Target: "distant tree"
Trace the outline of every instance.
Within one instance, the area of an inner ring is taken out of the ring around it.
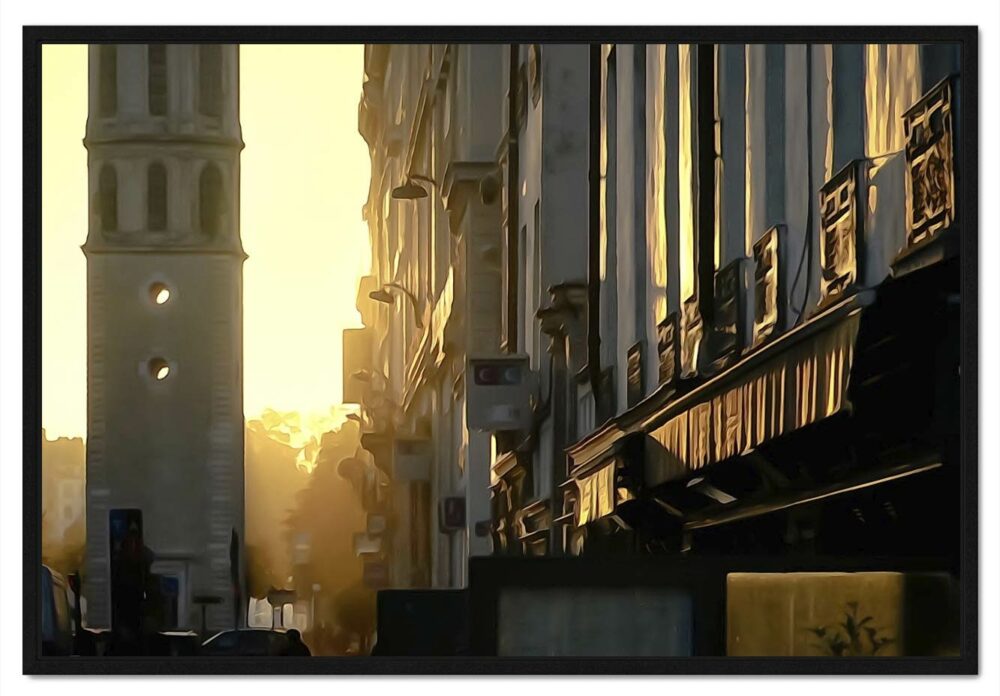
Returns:
[[[290,549],[301,539],[308,539],[310,546],[308,559],[293,566],[294,585],[301,597],[307,597],[317,584],[323,596],[341,598],[332,602],[318,602],[316,622],[341,623],[341,615],[350,616],[353,624],[363,628],[362,635],[374,624],[374,598],[365,599],[358,593],[341,596],[344,591],[355,586],[360,587],[362,571],[361,561],[353,552],[353,535],[365,528],[365,513],[355,488],[337,471],[341,462],[354,455],[360,444],[360,434],[357,425],[349,421],[338,429],[325,433],[321,439],[315,466],[305,487],[297,494],[295,507],[290,511],[286,524],[286,538]],[[356,607],[348,607],[345,602],[360,601]]]
[[[283,586],[292,571],[289,550],[285,537],[285,522],[289,513],[296,505],[296,495],[309,483],[309,472],[297,465],[298,449],[287,443],[287,434],[274,430],[269,430],[260,419],[248,421],[246,434],[245,483],[246,515],[245,534],[247,573],[251,596],[262,598],[270,585]],[[272,426],[277,418],[273,416],[270,420]]]
[[[345,631],[364,637],[371,635],[376,627],[376,616],[375,593],[360,583],[357,583],[341,591],[335,596],[334,603],[337,621]]]
[[[83,570],[85,563],[86,548],[84,523],[82,519],[76,519],[66,530],[62,539],[53,542],[48,534],[48,520],[47,511],[43,511],[42,520],[43,536],[48,542],[43,545],[43,563],[60,573],[66,575]]]
[[[246,570],[249,596],[259,599],[265,598],[270,587],[282,587],[286,576],[281,576],[277,570],[278,566],[274,560],[268,546],[262,545],[246,545]]]

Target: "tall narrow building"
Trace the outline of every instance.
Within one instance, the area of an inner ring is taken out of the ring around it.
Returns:
[[[87,478],[87,560],[84,592],[91,627],[112,625],[113,566],[123,536],[140,528],[147,561],[152,560],[143,611],[153,614],[159,627],[201,629],[203,604],[207,630],[229,628],[244,615],[238,602],[244,519],[242,332],[242,267],[245,259],[239,227],[240,155],[243,145],[240,126],[238,45],[94,45],[89,48],[89,112],[86,132],[89,178],[89,233],[83,249],[87,259],[88,353]]]

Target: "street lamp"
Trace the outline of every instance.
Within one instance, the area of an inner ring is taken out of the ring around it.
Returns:
[[[408,290],[403,286],[398,283],[393,282],[384,284],[380,289],[374,290],[369,293],[369,297],[373,300],[385,304],[394,304],[396,298],[388,291],[396,290],[403,294],[412,304],[414,311],[414,322],[417,329],[423,329],[423,324],[420,315],[419,304],[416,297]]]
[[[391,195],[393,199],[402,200],[410,200],[426,198],[428,194],[427,190],[422,186],[416,183],[416,181],[423,181],[435,185],[437,184],[432,178],[417,174],[413,174],[408,176],[405,184],[396,187],[392,190]]]
[[[351,374],[351,378],[366,383],[371,383],[374,381],[374,377],[377,376],[381,378],[384,384],[388,385],[389,379],[384,374],[377,370],[367,370],[363,369],[355,371]]]
[[[370,423],[368,419],[365,416],[367,410],[366,405],[362,404],[361,413],[353,413],[347,414],[346,419],[357,423],[361,433],[365,432]]]

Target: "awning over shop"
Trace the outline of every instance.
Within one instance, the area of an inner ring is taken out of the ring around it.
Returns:
[[[649,487],[683,478],[691,472],[732,457],[744,455],[771,439],[834,415],[848,405],[848,388],[860,321],[860,310],[855,310],[836,323],[775,353],[755,366],[738,364],[702,387],[681,398],[667,409],[666,421],[647,430],[649,436],[645,442],[644,483]]]
[[[805,491],[791,491],[764,502],[723,508],[717,508],[689,517],[684,524],[685,530],[693,531],[717,526],[823,501],[827,499],[846,495],[940,469],[944,465],[939,461],[911,462],[893,467],[869,471],[847,480]]]
[[[610,514],[614,511],[615,497],[615,475],[616,463],[613,461],[592,474],[578,479],[578,512],[576,522],[578,526],[582,525]]]

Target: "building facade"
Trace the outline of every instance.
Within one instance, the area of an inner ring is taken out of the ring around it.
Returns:
[[[783,554],[813,549],[859,554],[877,537],[885,554],[923,535],[929,548],[947,558],[954,529],[931,534],[912,513],[866,514],[846,489],[878,490],[904,507],[924,490],[947,485],[949,505],[957,505],[957,420],[949,414],[957,396],[958,342],[944,338],[957,324],[955,120],[960,95],[957,46],[603,45],[578,58],[583,97],[572,108],[554,100],[551,91],[573,81],[564,67],[548,89],[545,76],[567,49],[542,44],[519,50],[519,78],[509,91],[519,114],[516,174],[505,178],[511,200],[525,200],[533,211],[505,229],[505,279],[519,290],[506,298],[507,326],[522,334],[504,348],[528,351],[547,388],[534,427],[517,447],[501,448],[493,461],[494,552],[533,555],[752,551],[747,539]],[[589,120],[574,154],[589,154],[565,173],[575,206],[531,183],[561,170],[546,149],[545,113],[554,107],[564,128],[567,113]],[[819,489],[837,503],[806,504]],[[542,346],[547,348],[554,378],[545,374]],[[537,112],[541,111],[541,143],[534,141]],[[575,218],[587,200],[588,220]]]
[[[533,44],[494,46],[368,46],[360,124],[372,152],[372,190],[365,210],[372,236],[373,267],[358,296],[367,336],[352,355],[373,355],[358,401],[369,404],[369,450],[397,496],[389,505],[393,547],[429,569],[388,586],[463,586],[457,564],[446,580],[440,569],[480,553],[502,556],[754,558],[745,571],[779,558],[783,568],[957,572],[959,488],[959,190],[961,82],[958,45],[566,45]],[[514,426],[483,427],[479,366],[484,355],[526,377],[529,389],[494,392],[493,414],[526,413]],[[399,488],[389,443],[402,437],[421,441],[425,487]],[[445,498],[465,497],[465,527],[454,537],[440,531]],[[929,517],[922,506],[932,498],[940,511]],[[462,171],[472,186],[455,189]]]
[[[245,258],[239,232],[240,131],[238,47],[231,45],[105,45],[89,47],[89,110],[85,143],[88,153],[90,205],[89,234],[83,249],[87,259],[88,327],[87,516],[87,565],[84,584],[91,626],[116,624],[114,607],[124,597],[158,597],[142,604],[143,620],[169,628],[201,628],[200,601],[206,605],[206,629],[230,628],[242,613],[238,584],[244,523],[242,345],[242,268]],[[125,580],[127,564],[137,571]],[[136,582],[146,585],[137,595]]]
[[[370,148],[373,175],[365,213],[372,245],[372,270],[359,285],[358,306],[365,328],[345,332],[345,401],[361,403],[365,434],[362,439],[372,489],[366,498],[370,514],[366,553],[366,579],[373,588],[462,587],[467,581],[467,558],[490,553],[488,477],[491,437],[468,427],[466,373],[468,355],[497,355],[500,335],[500,186],[495,158],[502,131],[503,51],[501,46],[375,45],[365,48],[365,79],[359,111],[359,129]]]

